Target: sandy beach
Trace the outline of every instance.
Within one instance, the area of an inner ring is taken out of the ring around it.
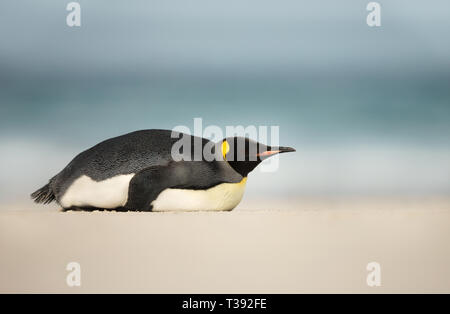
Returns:
[[[84,293],[88,292],[207,293],[295,293],[318,292],[368,293],[397,292],[450,292],[450,198],[401,199],[377,198],[325,199],[304,198],[281,202],[257,202],[245,201],[233,212],[176,213],[58,212],[56,206],[44,208],[32,205],[26,210],[10,210],[3,208],[0,212],[0,292],[41,292]],[[81,287],[69,287],[66,283],[66,264],[77,261],[81,267]],[[369,287],[366,283],[367,274],[366,265],[374,261],[381,265],[381,287]]]

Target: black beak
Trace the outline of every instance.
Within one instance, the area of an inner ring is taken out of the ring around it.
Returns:
[[[278,147],[279,152],[280,151],[279,153],[293,152],[297,151],[294,148],[290,147]]]
[[[267,151],[263,152],[264,153],[257,154],[257,156],[263,159],[277,154],[289,152],[293,152],[297,151],[293,148],[289,147],[268,147]]]

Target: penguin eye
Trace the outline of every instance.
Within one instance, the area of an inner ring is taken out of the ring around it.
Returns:
[[[225,161],[226,159],[226,154],[229,152],[230,148],[228,143],[225,139],[222,144],[222,154]]]

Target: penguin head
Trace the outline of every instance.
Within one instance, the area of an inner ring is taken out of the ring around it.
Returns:
[[[247,177],[248,173],[250,172],[264,160],[270,157],[281,153],[290,152],[295,152],[295,148],[278,146],[276,147],[268,146],[250,139],[242,137],[230,137],[224,139],[221,144],[221,152],[224,160],[228,162],[233,169],[244,177]]]

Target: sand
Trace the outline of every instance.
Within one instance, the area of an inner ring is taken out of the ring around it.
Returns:
[[[303,198],[286,201],[258,202],[244,201],[235,211],[216,213],[174,213],[58,212],[55,206],[44,209],[34,205],[13,210],[3,208],[0,213],[0,292],[40,292],[85,293],[89,292],[204,293],[295,293],[318,292],[365,293],[408,292],[450,292],[450,198],[401,199],[387,198],[355,198],[341,199]],[[66,264],[77,261],[81,267],[81,287],[69,287],[66,283]],[[381,267],[381,287],[369,287],[366,282],[368,262],[378,262]]]

